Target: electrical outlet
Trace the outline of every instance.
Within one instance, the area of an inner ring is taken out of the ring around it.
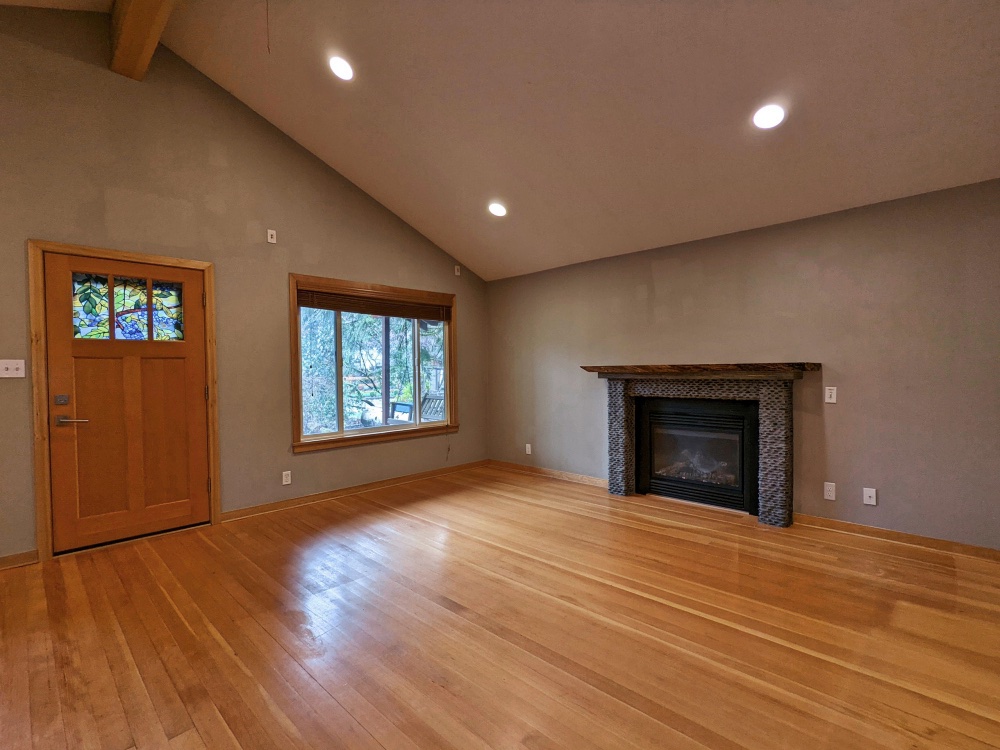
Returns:
[[[267,232],[267,242],[271,244],[277,244],[276,234],[276,230],[268,229]]]
[[[824,482],[824,493],[823,495],[825,500],[834,501],[836,500],[836,494],[835,483],[831,482]]]
[[[461,274],[461,266],[459,265],[455,265],[454,268],[454,272],[456,276],[460,276]]]
[[[292,485],[292,475],[291,471],[283,471],[282,474],[282,485]]]
[[[877,492],[875,488],[863,488],[863,500],[864,504],[873,506],[877,504]]]
[[[25,360],[0,360],[0,378],[25,378]]]
[[[837,403],[837,387],[824,387],[824,399],[825,403],[833,404]]]
[[[528,444],[525,444],[525,452],[527,455],[531,455],[532,451],[532,447],[530,443],[526,443]]]

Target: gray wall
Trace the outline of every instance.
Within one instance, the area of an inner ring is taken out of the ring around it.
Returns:
[[[453,259],[166,49],[159,48],[145,83],[137,83],[108,72],[108,18],[103,15],[0,8],[0,263],[5,279],[0,296],[0,359],[29,359],[26,239],[35,238],[211,261],[216,264],[223,509],[232,509],[485,458],[486,284],[469,272],[455,278]],[[294,456],[291,451],[287,275],[289,271],[457,293],[459,316],[460,432],[450,437],[428,438]],[[30,380],[0,380],[0,556],[35,549]],[[266,227],[278,230],[278,246],[264,242]],[[280,471],[293,470],[293,486],[280,486]]]
[[[585,364],[819,361],[824,371],[795,384],[795,511],[979,545],[1000,547],[1000,180],[768,228],[574,266],[490,284],[490,457],[606,478],[606,385],[578,368]],[[839,404],[823,405],[821,385],[838,385]],[[862,505],[862,486],[879,489],[878,506]],[[822,481],[837,482],[837,501],[822,500]],[[527,442],[533,443],[533,456],[523,453]]]
[[[456,279],[450,257],[162,47],[144,84],[108,73],[106,16],[0,7],[0,259],[7,281],[0,296],[0,358],[29,359],[25,240],[31,237],[207,260],[217,264],[223,508],[231,509],[486,457],[486,363],[489,356],[490,457],[606,477],[605,388],[578,365],[608,363],[817,360],[825,371],[796,384],[796,511],[1000,548],[1000,388],[997,384],[1000,344],[1000,182],[987,183],[760,230],[493,283],[487,287],[468,271]],[[287,273],[291,271],[455,292],[459,299],[461,431],[456,435],[295,456],[290,453]],[[29,380],[0,380],[0,557],[34,548]],[[820,389],[823,382],[840,387],[840,404],[823,406]],[[880,489],[879,506],[861,505],[862,485]],[[838,501],[821,500],[822,481],[838,482]],[[262,241],[265,228],[278,229],[278,246]],[[279,486],[283,469],[295,472],[292,487]],[[524,442],[534,443],[534,456],[524,456]]]

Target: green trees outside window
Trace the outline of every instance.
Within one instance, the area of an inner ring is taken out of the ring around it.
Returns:
[[[329,310],[302,307],[300,313],[300,338],[303,435],[316,435],[338,432],[337,348],[337,313]]]
[[[445,322],[429,321],[304,307],[300,308],[300,345],[303,436],[314,436],[348,431],[445,420]],[[342,399],[342,414],[337,408]],[[414,378],[419,371],[419,384]]]

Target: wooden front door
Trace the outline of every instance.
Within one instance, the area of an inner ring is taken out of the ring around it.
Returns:
[[[44,260],[48,369],[49,434],[52,493],[53,547],[56,552],[209,521],[209,465],[204,278],[201,270],[47,253]]]

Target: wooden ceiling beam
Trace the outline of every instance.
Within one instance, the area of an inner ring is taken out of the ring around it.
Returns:
[[[111,13],[112,58],[110,65],[111,70],[124,76],[140,81],[144,78],[151,60],[167,22],[176,0],[115,0]]]

